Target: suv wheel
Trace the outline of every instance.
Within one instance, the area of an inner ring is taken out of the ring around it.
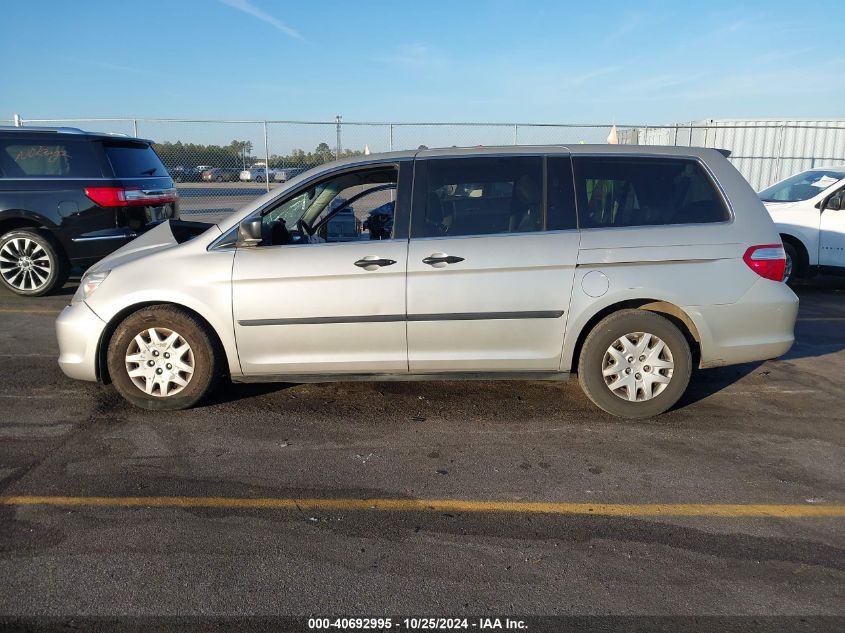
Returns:
[[[70,266],[59,246],[48,236],[34,229],[21,229],[11,231],[0,237],[0,281],[13,292],[26,296],[42,296],[63,285],[69,276]]]
[[[150,306],[131,314],[118,326],[111,339],[108,350],[108,367],[110,376],[118,392],[134,405],[151,410],[176,410],[192,407],[207,395],[220,377],[220,357],[214,337],[203,323],[185,311],[171,306]]]
[[[579,381],[586,395],[601,409],[616,416],[631,418],[652,417],[665,411],[675,404],[684,392],[689,382],[692,365],[691,351],[685,336],[671,321],[660,315],[642,310],[622,310],[607,317],[596,325],[587,337],[582,348],[578,368]]]

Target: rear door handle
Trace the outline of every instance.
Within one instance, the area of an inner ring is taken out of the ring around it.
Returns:
[[[456,256],[448,255],[441,253],[435,253],[421,260],[425,264],[430,265],[436,268],[441,268],[449,264],[454,264],[465,260],[464,258]]]
[[[397,260],[379,258],[370,256],[354,261],[354,265],[369,271],[377,270],[380,267],[389,266],[395,264]]]

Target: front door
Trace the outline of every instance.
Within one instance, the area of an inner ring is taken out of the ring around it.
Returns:
[[[261,215],[264,240],[259,246],[237,248],[233,269],[233,312],[239,357],[244,374],[257,375],[407,373],[407,346],[405,326],[405,292],[407,237],[397,236],[398,216],[407,213],[403,183],[411,177],[398,178],[399,170],[410,169],[410,163],[360,171],[346,171],[295,191]]]
[[[548,197],[544,191],[546,160],[539,156],[516,155],[438,159],[423,156],[417,158],[411,235],[408,258],[408,351],[410,373],[457,372],[553,371],[558,370],[579,242],[575,221],[570,161],[567,155],[549,160]]]
[[[820,241],[819,262],[820,266],[845,267],[845,190],[841,190],[834,195],[840,202],[840,209],[827,208],[821,213],[820,230]]]

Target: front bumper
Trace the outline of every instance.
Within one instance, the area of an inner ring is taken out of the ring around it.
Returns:
[[[60,353],[58,361],[60,368],[68,377],[81,380],[94,381],[98,380],[97,371],[97,352],[99,343],[106,325],[83,301],[65,307],[56,320],[56,330]]]
[[[794,330],[799,304],[798,298],[786,284],[760,278],[738,302],[729,304],[702,306],[689,306],[684,308],[695,323],[701,338],[701,353],[700,368],[715,367],[771,359],[785,354],[794,344]]]

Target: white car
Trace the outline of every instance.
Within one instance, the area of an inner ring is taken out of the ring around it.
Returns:
[[[763,190],[758,194],[772,217],[783,242],[787,258],[784,281],[788,283],[799,277],[805,277],[817,272],[845,274],[845,167],[833,167],[815,168],[794,175]]]
[[[305,168],[281,168],[277,169],[271,170],[271,174],[276,182],[285,182],[305,171]]]
[[[251,167],[251,168],[242,170],[240,173],[240,181],[261,182],[266,181],[266,169],[263,167]],[[269,180],[274,180],[274,170],[270,169]]]

